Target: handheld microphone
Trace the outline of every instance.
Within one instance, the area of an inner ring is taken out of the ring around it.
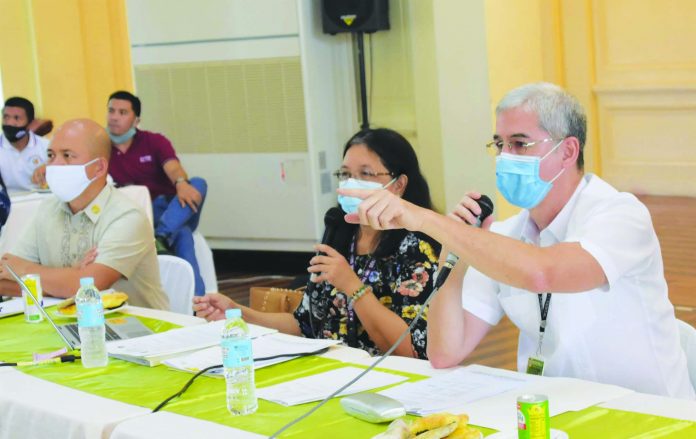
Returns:
[[[338,207],[332,207],[325,212],[324,221],[325,227],[322,238],[321,243],[333,247],[335,241],[338,228],[344,220],[344,212]],[[315,273],[310,274],[310,281],[306,289],[305,294],[309,294],[309,309],[308,309],[310,316],[309,320],[313,338],[317,338],[313,322],[314,312],[313,314],[311,295],[318,287],[318,283],[314,281],[318,275]],[[324,254],[321,252],[316,252],[316,255]]]
[[[437,274],[434,284],[434,288],[438,289],[443,285],[452,269],[457,262],[459,258],[458,256],[450,252],[447,256],[445,261]],[[481,195],[479,199],[475,200],[479,205],[481,209],[481,213],[478,215],[475,227],[480,227],[483,221],[492,213],[494,208],[493,203],[489,197],[485,195]]]
[[[324,220],[325,228],[322,237],[321,244],[332,246],[335,240],[336,232],[338,227],[344,220],[344,212],[338,207],[332,207],[325,212]],[[317,275],[315,272],[310,277],[313,282]],[[321,252],[316,252],[315,255],[324,254]]]

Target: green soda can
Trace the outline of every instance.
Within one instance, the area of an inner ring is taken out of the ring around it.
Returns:
[[[548,398],[546,395],[532,394],[526,394],[518,397],[517,402],[518,436],[519,439],[550,439],[550,432]]]
[[[29,323],[38,323],[43,321],[43,316],[38,307],[42,305],[43,299],[42,289],[39,274],[27,274],[21,278],[24,283],[34,296],[38,302],[38,305],[23,289],[22,291],[24,306],[25,321]]]

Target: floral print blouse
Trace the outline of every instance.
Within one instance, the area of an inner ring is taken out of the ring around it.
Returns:
[[[397,253],[384,258],[376,258],[371,255],[350,256],[348,260],[363,283],[372,287],[373,293],[382,304],[398,315],[409,325],[431,292],[433,285],[433,275],[437,270],[437,258],[431,244],[412,233],[408,233],[401,242]],[[358,316],[348,306],[348,296],[324,281],[310,294],[305,294],[302,302],[294,313],[304,336],[322,338],[339,339],[350,346],[363,349],[374,355],[381,353],[370,338],[360,322]],[[418,357],[423,359],[427,358],[426,351],[427,308],[411,332],[412,346]]]

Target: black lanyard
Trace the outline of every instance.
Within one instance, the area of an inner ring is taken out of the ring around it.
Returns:
[[[545,301],[542,298],[543,294],[539,293],[538,296],[540,313],[541,321],[540,319],[539,336],[539,340],[536,355],[539,356],[541,355],[541,349],[545,332],[547,320],[548,313],[550,305],[551,297],[551,293],[547,293]]]

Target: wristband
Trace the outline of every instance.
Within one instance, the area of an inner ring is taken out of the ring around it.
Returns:
[[[359,289],[355,291],[351,298],[351,305],[353,305],[362,297],[369,291],[370,287],[366,285],[363,284]]]

